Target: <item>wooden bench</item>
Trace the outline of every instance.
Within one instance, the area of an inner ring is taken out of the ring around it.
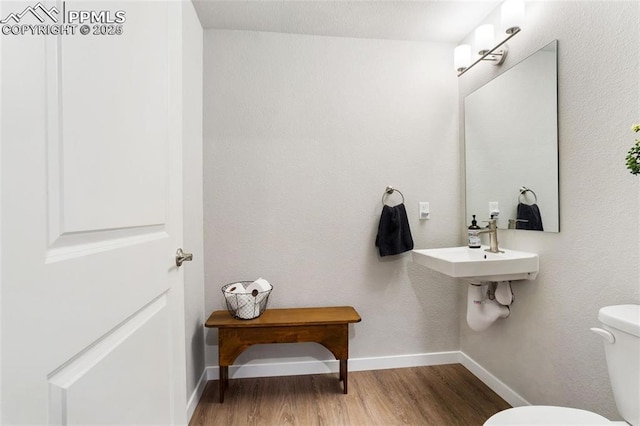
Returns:
[[[228,385],[228,368],[245,349],[254,344],[316,342],[326,347],[340,362],[339,380],[343,382],[343,393],[346,394],[348,389],[348,324],[360,322],[361,318],[353,307],[320,307],[316,308],[267,309],[260,317],[250,320],[241,320],[233,318],[226,310],[213,312],[205,323],[205,327],[218,328],[219,368],[219,400],[221,404],[224,400],[224,392]]]

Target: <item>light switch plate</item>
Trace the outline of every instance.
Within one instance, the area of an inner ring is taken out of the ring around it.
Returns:
[[[429,202],[420,202],[419,205],[419,219],[424,220],[430,219],[430,211]]]

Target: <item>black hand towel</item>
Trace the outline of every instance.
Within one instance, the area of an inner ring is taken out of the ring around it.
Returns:
[[[413,249],[413,242],[409,226],[406,210],[403,203],[393,207],[384,205],[381,215],[375,244],[379,249],[380,257],[399,254]]]
[[[543,226],[540,211],[537,204],[527,205],[528,204],[519,203],[517,207],[517,219],[525,220],[528,222],[516,222],[516,229],[532,230],[543,231]]]

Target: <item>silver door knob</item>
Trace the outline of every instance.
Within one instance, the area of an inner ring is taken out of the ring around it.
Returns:
[[[185,261],[192,261],[193,259],[193,254],[191,253],[186,253],[180,248],[179,247],[176,253],[176,264],[179,268]]]

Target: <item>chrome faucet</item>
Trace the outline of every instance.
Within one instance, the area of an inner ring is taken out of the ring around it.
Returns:
[[[492,218],[488,221],[484,221],[488,223],[488,225],[485,229],[478,231],[478,234],[488,233],[490,238],[490,248],[484,250],[493,253],[503,253],[504,251],[499,250],[498,244],[497,225],[497,219]]]

